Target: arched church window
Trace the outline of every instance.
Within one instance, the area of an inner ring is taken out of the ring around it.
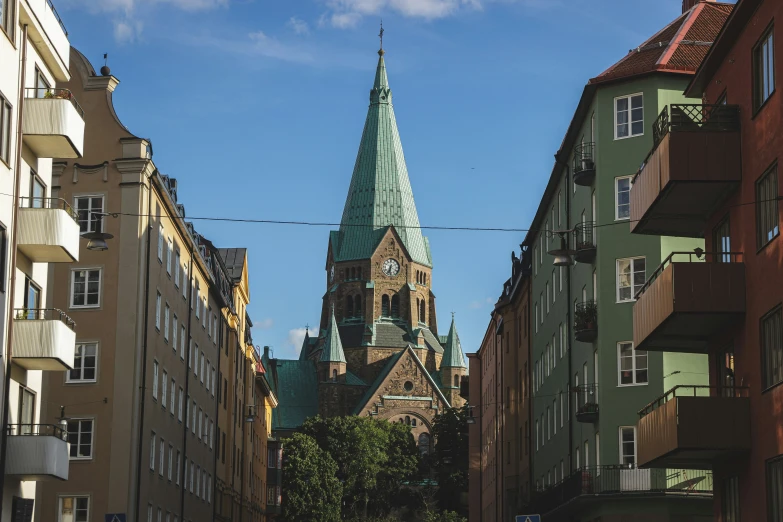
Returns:
[[[349,318],[353,317],[353,299],[351,296],[347,296],[346,299],[346,307],[345,318]]]
[[[362,311],[361,296],[357,294],[354,298],[354,316],[357,317],[361,317],[362,315]]]
[[[387,295],[383,295],[382,298],[382,308],[381,313],[382,317],[389,317],[390,309],[390,305],[389,296]]]
[[[454,378],[454,387],[459,387],[460,382],[459,375],[455,375]]]
[[[332,381],[335,382],[336,382],[337,378],[337,371],[338,370],[334,369],[332,371]]]
[[[430,450],[430,435],[427,433],[420,433],[418,440],[418,448],[421,455],[429,454]]]
[[[417,420],[414,416],[412,419],[411,417],[411,425],[412,427],[416,427],[417,425]]]
[[[356,277],[356,268],[354,267],[350,269],[351,275],[351,279],[355,279]]]
[[[410,426],[411,422],[410,416],[405,416],[405,422],[408,426],[409,424]]]
[[[392,298],[391,301],[391,316],[394,317],[398,317],[399,315],[399,301],[400,301],[399,297],[400,296],[395,294]]]
[[[426,314],[425,316],[426,308],[425,301],[421,300],[419,304],[419,322],[424,323],[426,322]]]
[[[360,266],[357,270],[357,275],[358,279],[362,279],[362,269]]]

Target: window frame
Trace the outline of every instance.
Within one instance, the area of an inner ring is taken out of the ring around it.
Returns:
[[[644,102],[644,92],[637,92],[629,94],[615,97],[613,103],[613,112],[614,128],[613,133],[615,141],[620,140],[644,136],[645,132],[644,125],[644,111],[645,107]],[[618,136],[618,118],[617,120],[618,110],[617,106],[618,101],[624,99],[628,99],[628,120],[626,124],[628,125],[628,136]],[[638,134],[633,134],[633,120],[631,119],[633,110],[632,99],[637,96],[642,96],[642,121],[642,132]]]
[[[76,516],[77,506],[76,508],[77,499],[87,499],[87,507],[85,521],[88,522],[92,519],[90,518],[91,510],[91,495],[87,494],[59,494],[57,497],[57,522],[63,522],[63,500],[68,499],[73,499],[73,513],[71,521],[74,522],[82,522]]]
[[[618,426],[618,445],[619,457],[620,465],[624,465],[624,456],[625,454],[623,448],[623,430],[632,430],[634,437],[633,436],[634,451],[633,455],[634,463],[634,469],[638,464],[638,439],[637,435],[636,426]]]
[[[634,345],[632,341],[618,341],[617,344],[617,378],[618,376],[617,387],[649,386],[649,355],[645,351],[644,355],[638,355]],[[632,364],[631,374],[632,376],[632,382],[628,383],[622,383],[622,349],[623,345],[630,345],[633,354],[631,358]],[[644,370],[647,372],[647,382],[637,382],[637,372],[641,370],[637,366],[637,357],[645,357],[647,360],[647,365]]]
[[[80,228],[80,235],[91,232],[103,232],[104,228],[104,220],[97,216],[94,216],[93,212],[99,212],[103,213],[105,210],[105,194],[82,194],[73,196],[73,208],[77,214],[77,218]],[[81,200],[87,200],[88,204],[85,210],[87,212],[86,223],[86,230],[81,231],[82,221],[80,214],[79,201]],[[95,210],[93,206],[93,199],[97,198],[99,198],[101,202],[100,210]],[[93,229],[93,225],[97,225],[97,229]]]
[[[84,416],[86,417],[80,417],[68,418],[66,426],[72,422],[78,422],[78,429],[76,430],[77,440],[75,444],[68,441],[71,448],[75,446],[77,454],[82,446],[81,438],[82,434],[87,432],[82,431],[82,423],[86,421],[91,422],[89,449],[90,447],[90,456],[71,456],[69,447],[69,461],[78,460],[93,460],[95,454],[94,450],[95,444],[95,434],[96,428],[95,417]],[[73,430],[68,429],[68,434],[73,433]]]
[[[13,138],[12,124],[14,106],[0,90],[0,162],[4,163],[10,170],[11,166],[11,146]],[[3,25],[0,22],[0,27]]]
[[[633,175],[627,175],[625,176],[618,176],[614,178],[614,196],[615,200],[614,211],[614,221],[630,221],[630,194],[633,184]],[[628,195],[629,193],[629,212],[628,217],[620,217],[618,212],[619,208],[619,195],[620,191],[618,189],[619,181],[629,179]]]
[[[616,297],[616,304],[634,302],[636,301],[635,296],[636,295],[634,279],[636,260],[643,259],[645,263],[645,276],[644,280],[646,283],[647,277],[647,267],[646,256],[637,256],[633,257],[620,258],[616,259],[616,275],[615,279]],[[631,281],[631,298],[627,299],[620,299],[620,274],[621,276],[620,267],[620,263],[624,261],[630,261],[630,265],[631,269],[630,273]],[[639,287],[645,286],[643,282]]]
[[[776,161],[760,175],[756,180],[754,184],[755,208],[756,209],[755,216],[756,240],[757,252],[762,250],[780,235],[780,213],[778,200],[774,199],[761,202],[763,203],[769,203],[770,207],[774,207],[774,212],[776,216],[776,224],[772,230],[773,234],[770,238],[769,232],[766,232],[766,239],[762,237],[761,222],[762,213],[763,213],[762,207],[759,203],[759,189],[762,183],[766,181],[768,177],[774,175],[775,189],[777,193],[776,198],[780,197],[780,191],[778,171],[778,165]]]
[[[783,360],[780,359],[783,354],[783,328],[783,306],[780,303],[764,314],[759,320],[759,342],[761,361],[761,369],[762,393],[778,386],[783,382]],[[778,342],[777,357],[779,366],[778,371],[780,375],[779,379],[775,381],[774,376],[768,375],[768,361],[775,358],[773,354],[768,353],[769,348],[765,344],[765,322],[777,315]]]
[[[751,65],[752,75],[751,82],[752,96],[753,118],[761,111],[776,92],[776,86],[775,75],[776,71],[775,62],[775,49],[774,20],[764,30],[759,38],[754,45],[751,52]],[[759,77],[763,74],[764,70],[760,63],[762,49],[765,44],[770,44],[768,48],[771,49],[771,74],[772,88],[765,98],[760,90],[764,88],[764,78]]]
[[[103,279],[102,275],[103,267],[90,266],[92,267],[87,267],[71,268],[70,272],[69,305],[69,309],[100,309],[102,305],[102,287]],[[74,304],[76,277],[76,272],[86,272],[84,298],[85,304],[81,305]],[[88,289],[90,281],[88,273],[92,271],[98,271],[98,300],[97,304],[87,304],[87,299],[89,295]]]
[[[776,520],[780,520],[781,515],[783,515],[783,503],[777,506],[778,510],[778,513],[772,512],[774,507],[770,500],[773,495],[773,483],[774,476],[770,476],[772,471],[773,473],[777,471],[780,481],[777,485],[779,491],[783,490],[783,455],[778,455],[765,461],[764,471],[765,471],[767,519],[771,521]]]
[[[94,346],[95,350],[94,356],[95,362],[95,368],[94,366],[95,376],[93,379],[83,379],[85,378],[75,379],[71,379],[71,372],[77,370],[76,366],[71,370],[65,371],[65,384],[93,384],[98,382],[99,364],[99,341],[77,341],[75,348],[75,356],[74,360],[76,361],[76,352],[80,346],[81,347]],[[84,364],[85,355],[82,353],[81,358],[82,363],[79,369],[83,376],[85,367]]]

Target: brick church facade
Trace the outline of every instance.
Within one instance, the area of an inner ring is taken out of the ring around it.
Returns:
[[[439,336],[432,280],[433,264],[428,240],[422,234],[395,118],[384,58],[384,50],[380,51],[368,112],[339,230],[330,232],[325,268],[325,290],[318,334],[306,335],[298,360],[274,359],[265,348],[264,359],[280,404],[273,412],[273,432],[280,437],[295,431],[306,418],[316,415],[324,417],[355,415],[369,416],[409,424],[421,451],[431,450],[432,421],[445,408],[463,406],[464,400],[460,395],[460,384],[467,370],[453,317],[447,335]]]

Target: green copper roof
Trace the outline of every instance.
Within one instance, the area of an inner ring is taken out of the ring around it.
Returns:
[[[333,309],[332,308],[329,325],[327,329],[326,338],[322,351],[320,359],[321,362],[335,362],[346,363],[346,360],[340,336],[339,330],[337,326]]]
[[[441,364],[441,368],[464,368],[466,367],[460,341],[456,329],[454,317],[452,315],[452,320],[446,343],[444,348],[444,352]]]
[[[315,362],[310,361],[288,360],[275,359],[270,361],[274,366],[275,391],[279,401],[278,407],[272,410],[273,429],[295,429],[302,425],[305,419],[318,414],[318,382]]]
[[[428,266],[432,264],[428,245],[419,228],[419,221],[396,122],[383,54],[380,54],[373,87],[370,93],[370,104],[342,218],[337,242],[333,241],[333,252],[336,261],[370,258],[389,226],[394,226],[408,252],[415,262]]]

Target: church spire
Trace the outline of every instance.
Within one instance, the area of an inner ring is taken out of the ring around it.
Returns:
[[[333,250],[336,262],[370,258],[389,226],[393,225],[414,262],[427,266],[432,266],[428,243],[422,234],[394,112],[384,57],[385,51],[380,49],[373,87],[370,92],[370,103],[336,243]]]
[[[452,320],[445,347],[441,364],[441,368],[466,368],[460,342],[455,324],[454,314],[452,314]]]
[[[336,322],[333,307],[331,311],[330,321],[327,329],[325,343],[320,358],[320,362],[329,362],[346,363],[346,360],[338,328]]]

